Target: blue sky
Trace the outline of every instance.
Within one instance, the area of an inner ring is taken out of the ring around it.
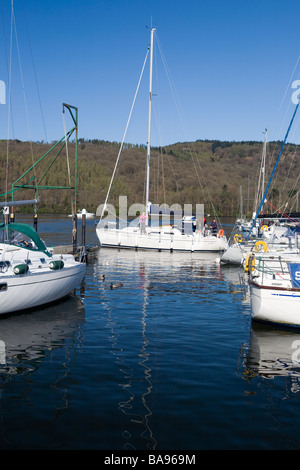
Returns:
[[[269,140],[283,139],[295,105],[291,101],[292,92],[291,83],[300,76],[300,35],[299,30],[300,0],[151,0],[76,0],[14,0],[14,8],[29,126],[28,131],[15,37],[13,34],[12,65],[12,104],[13,126],[8,127],[8,104],[0,104],[0,139],[13,138],[51,141],[63,137],[62,102],[77,106],[79,111],[79,137],[121,142],[149,41],[151,24],[155,27],[177,98],[176,103],[159,56],[159,49],[155,47],[155,62],[159,65],[153,79],[153,122],[152,145],[165,145],[181,141],[203,139],[238,140],[263,140],[263,131],[267,127]],[[134,143],[147,144],[148,71],[147,67],[125,141]],[[8,71],[11,1],[1,0],[0,80],[5,81],[8,93]],[[300,127],[296,122],[289,139],[293,142],[300,142]]]

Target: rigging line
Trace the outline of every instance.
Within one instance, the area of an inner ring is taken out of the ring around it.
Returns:
[[[264,132],[265,136],[265,140],[263,146],[263,150],[261,156],[260,168],[256,170],[258,171],[258,177],[256,176],[256,180],[258,179],[258,183],[257,183],[254,201],[253,207],[253,211],[257,212],[256,211],[257,206],[259,201],[262,197],[263,195],[263,191],[261,194],[261,190],[265,188],[261,188],[262,173],[264,173],[264,178],[265,176],[265,163],[266,157],[267,151],[266,153],[267,143],[267,139],[266,141],[267,135],[267,130]]]
[[[18,56],[20,72],[21,82],[23,94],[25,112],[27,127],[29,141],[31,152],[32,164],[34,165],[33,145],[32,142],[30,129],[28,113],[27,102],[26,97],[24,80],[20,52],[18,37],[17,33],[16,22],[14,12],[12,9],[14,29]],[[38,193],[38,189],[36,185],[36,193]],[[34,169],[34,173],[36,177],[35,171]]]
[[[275,185],[278,181],[279,186],[281,186],[280,190],[280,194],[284,196],[284,191],[287,183],[295,156],[295,154],[297,150],[297,145],[293,155],[292,156],[288,170],[285,177],[285,179],[282,184],[279,179],[280,177],[280,171],[278,171],[273,180],[271,186],[271,188],[275,190]],[[290,147],[289,143],[286,147],[286,149],[282,159],[281,158],[280,166],[283,172],[284,170],[283,165],[287,158]],[[282,179],[283,177],[285,175],[282,175]]]
[[[63,106],[62,116],[63,118],[64,135],[65,137],[65,144],[66,150],[67,164],[68,174],[70,190],[70,198],[72,214],[73,214],[74,210],[72,194],[71,187],[71,182],[70,167],[69,162],[68,143],[66,128],[65,117],[65,111]]]
[[[143,74],[146,63],[150,48],[150,46],[148,46],[148,47],[140,75],[137,87],[135,93],[132,105],[130,111],[123,137],[116,162],[115,165],[112,176],[107,193],[105,201],[102,210],[99,223],[102,219],[103,215],[106,208],[107,203],[111,188],[114,178],[118,165],[120,157],[122,152],[125,139],[130,121],[133,110],[138,92]]]
[[[294,162],[297,150],[297,146],[296,146],[291,158],[290,163],[286,176],[285,181],[282,188],[282,194],[284,191],[289,178],[292,168],[292,166]],[[299,175],[297,179],[298,181],[299,177]],[[294,185],[295,187],[295,184]]]
[[[157,123],[158,134],[159,138],[159,149],[157,177],[157,199],[159,202],[159,174],[160,176],[159,169],[159,161],[161,161],[162,172],[163,190],[163,199],[166,203],[165,179],[164,174],[164,156],[162,152],[162,147],[163,149],[162,142],[161,130],[160,119],[160,110],[159,99],[157,101],[157,113],[155,107],[153,107],[154,113],[155,122]],[[159,83],[157,71],[158,70],[157,63],[157,54],[155,54],[154,57],[156,65],[155,70],[155,74],[157,91],[159,88]],[[179,192],[178,185],[174,169],[167,154],[166,154],[169,161],[169,165],[173,174],[176,187],[178,194]],[[155,35],[161,56],[163,58],[162,50],[159,46],[158,37],[157,39],[157,34]],[[160,97],[159,90],[155,95],[159,98]],[[156,49],[153,50],[156,52]],[[165,74],[168,76],[168,73]],[[166,71],[166,65],[165,68]],[[180,193],[179,196],[180,199]]]
[[[155,35],[162,61],[165,71],[170,87],[174,100],[177,109],[178,115],[185,133],[186,134],[187,134],[186,130],[186,126],[183,118],[183,114],[181,106],[178,98],[175,91],[175,87],[168,67],[166,59],[161,46],[158,38],[158,34]]]
[[[182,205],[182,203],[180,191],[178,184],[177,177],[175,173],[174,168],[171,161],[169,156],[167,152],[166,154],[165,154],[169,163],[169,167],[170,167],[173,174],[176,187],[176,192],[177,192],[179,197],[180,205]]]
[[[280,105],[277,112],[279,112],[282,106],[283,102],[290,87],[290,84],[293,76],[297,67],[298,63],[300,59],[300,55],[299,55],[293,70],[291,74],[290,79],[288,83],[287,87],[284,94]]]
[[[158,160],[158,162],[161,161],[161,166],[162,170],[161,177],[162,175],[163,195],[163,201],[166,202],[165,182],[164,169],[164,165],[162,151],[161,152],[162,147],[161,142],[162,142],[160,128],[160,124],[159,104],[158,107],[158,114],[156,111],[155,107],[153,107],[154,115],[154,120],[157,124],[157,128],[159,139]],[[158,167],[157,180],[157,195],[159,191],[159,180],[160,172],[159,174],[159,169]],[[159,167],[159,162],[158,165]]]
[[[271,170],[274,166],[275,151],[276,151],[278,144],[277,142],[276,144],[273,151],[272,156],[269,162],[267,171],[270,175],[271,171]],[[275,185],[278,178],[279,178],[279,173],[281,172],[277,172],[277,174],[275,174],[270,186],[270,190],[271,190],[275,189]],[[289,144],[286,144],[286,147],[284,151],[284,154],[281,160],[280,164],[280,166],[282,162],[288,149]]]
[[[163,189],[163,199],[165,203],[166,201],[166,196],[165,181],[164,170],[164,166],[163,157],[161,152],[160,150],[159,154],[161,158],[162,173]]]
[[[10,114],[11,92],[11,74],[12,52],[12,42],[13,20],[13,0],[11,2],[11,21],[10,42],[10,46],[9,67],[9,78],[8,103],[8,113],[7,132],[7,136],[6,157],[6,181],[5,179],[6,194],[8,191],[8,167],[9,145],[9,141],[10,129],[9,125],[10,121]]]
[[[183,118],[183,114],[182,109],[177,96],[175,92],[175,88],[168,68],[167,63],[158,38],[158,34],[156,34],[156,38],[158,46],[161,56],[162,60],[165,70],[170,86],[173,96],[177,110],[179,118],[181,122],[185,135],[187,136],[186,126],[185,122]],[[190,155],[192,159],[194,166],[199,185],[203,192],[203,184],[200,178],[190,144],[188,143],[189,139],[186,137],[189,149]],[[206,183],[200,164],[199,165],[204,183],[204,186],[207,192],[210,201],[212,201],[209,190],[208,186]],[[216,211],[214,207],[213,203],[211,203],[214,212],[216,215]],[[195,148],[193,151],[195,152]]]
[[[163,201],[166,202],[165,176],[164,175],[164,159],[166,155],[169,161],[169,167],[173,174],[177,191],[178,193],[178,186],[174,169],[167,154],[162,152],[163,145],[162,144],[161,128],[160,109],[160,104],[159,99],[160,93],[158,92],[154,95],[158,97],[157,104],[157,110],[153,107],[155,122],[157,125],[158,134],[159,138],[158,160],[157,179],[157,201],[159,201],[159,178],[160,174],[162,175],[163,193]],[[158,90],[159,86],[157,60],[157,54],[154,55],[156,65],[155,69],[156,89]],[[159,162],[161,162],[161,174],[159,171]],[[156,40],[158,35],[155,35]],[[156,52],[156,49],[153,51]],[[160,52],[162,54],[161,49]],[[158,45],[158,40],[157,43]]]
[[[7,73],[7,77],[9,77],[9,64],[7,50],[6,33],[5,18],[5,14],[3,5],[3,1],[1,1],[2,20],[3,32],[3,38],[4,46],[5,58]],[[14,130],[13,115],[11,111],[11,117],[12,131],[12,135],[14,139]]]
[[[248,235],[247,240],[249,240],[250,236],[259,214],[265,201],[270,186],[277,167],[281,157],[282,152],[289,134],[291,128],[298,110],[299,105],[299,101],[296,106],[292,117],[285,135],[284,141],[283,142],[273,170],[266,188],[261,202],[259,207],[257,211]]]
[[[277,212],[281,214],[284,218],[286,218],[292,222],[299,227],[299,221],[291,217],[286,213],[282,211],[278,208],[277,208],[268,201],[265,202]]]
[[[154,121],[156,124],[158,135],[159,145],[157,161],[157,173],[156,186],[157,202],[159,203],[160,197],[159,199],[160,190],[159,192],[160,182],[160,175],[162,176],[163,192],[163,202],[166,202],[165,191],[165,184],[163,168],[163,161],[161,153],[161,143],[162,141],[161,136],[160,113],[160,106],[159,99],[155,100],[157,104],[157,111],[153,105],[154,117]],[[155,66],[154,68],[155,72],[156,92],[155,97],[159,98],[159,91],[158,76],[157,72],[158,70],[157,63],[157,59],[156,48],[153,48]],[[160,173],[159,165],[161,161],[162,173]],[[151,96],[154,96],[153,92]]]
[[[270,171],[270,168],[273,168],[274,164],[274,159],[276,158],[275,156],[278,150],[277,151],[278,146],[278,142],[280,142],[280,139],[278,139],[278,140],[275,144],[273,151],[268,163],[268,168],[265,170]],[[283,127],[286,120],[290,105],[291,105],[291,101],[290,99],[289,104],[285,112],[285,115],[282,121],[281,127],[279,131],[279,135],[282,133]],[[296,66],[295,66],[291,76],[294,74],[296,67],[300,58],[300,56],[299,56],[297,61]],[[289,83],[286,90],[284,97],[285,97],[291,81],[291,79],[290,77]],[[276,181],[272,181],[272,186],[274,186],[274,182]],[[280,109],[282,105],[281,103],[280,107]]]
[[[280,106],[279,109],[282,107],[282,104],[285,97],[290,86],[291,81],[297,67],[298,63],[300,59],[300,55],[299,55],[295,66],[293,71],[290,77],[290,79]],[[292,104],[292,100],[289,100],[289,103],[286,110],[284,118],[282,122],[281,128],[279,133],[281,133],[283,128],[284,122],[286,121],[288,112],[290,107]],[[275,148],[269,163],[269,167],[273,166],[273,159],[275,152]],[[274,187],[278,174],[277,174],[272,182],[272,187]],[[287,150],[285,151],[286,153],[289,147],[289,143],[287,146]],[[296,130],[297,129],[293,130],[293,134],[295,134]]]
[[[45,123],[44,117],[41,100],[40,94],[37,77],[34,60],[33,55],[32,48],[29,31],[24,5],[24,1],[23,3],[23,8],[25,23],[27,34],[29,46],[33,68],[34,75],[36,84],[37,92],[40,108],[43,124],[46,141],[48,141]]]
[[[295,211],[298,212],[299,208],[298,210],[299,194],[299,190],[297,190],[297,191],[293,188],[296,186],[294,186],[291,191],[296,191],[295,193],[292,197],[291,195],[290,202],[291,200],[290,212],[293,212],[294,210],[295,204],[296,206],[296,207]]]

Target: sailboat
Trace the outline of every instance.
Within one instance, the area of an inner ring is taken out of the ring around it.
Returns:
[[[10,208],[21,206],[32,205],[36,206],[39,202],[37,192],[39,188],[50,189],[48,185],[42,187],[41,182],[46,176],[62,149],[62,138],[42,157],[37,161],[12,185],[12,189],[8,192],[8,176],[6,183],[6,192],[0,196],[6,199],[0,203],[4,216],[4,223],[0,224],[0,316],[30,309],[57,301],[72,293],[75,288],[82,282],[87,267],[84,262],[78,261],[71,255],[56,255],[47,247],[34,228],[29,225],[14,222],[14,214],[10,212]],[[59,151],[38,182],[35,173],[33,178],[28,179],[28,175],[56,146],[61,146]],[[75,160],[77,164],[77,108],[63,103],[63,116],[65,108],[69,109],[74,125],[73,129],[67,133],[65,128],[65,145],[67,151],[67,141],[75,130],[76,132],[76,155]],[[14,200],[15,192],[21,189],[34,189],[36,198],[31,200]],[[13,2],[11,2],[11,26],[16,32],[16,28]],[[75,189],[75,195],[77,190],[77,183],[73,188],[67,186],[65,189]],[[8,107],[8,124],[10,121],[10,107]],[[20,180],[26,177],[26,181],[20,184]],[[67,153],[68,170],[69,168],[68,151]],[[11,196],[13,200],[8,200]]]
[[[96,226],[96,233],[102,247],[138,249],[146,250],[167,251],[178,251],[201,252],[205,251],[214,252],[221,252],[227,249],[228,246],[227,239],[222,228],[214,234],[203,226],[203,213],[200,220],[195,222],[194,226],[189,222],[193,215],[183,216],[182,223],[176,224],[170,224],[159,226],[155,226],[150,223],[150,219],[153,208],[149,199],[150,167],[150,148],[151,126],[152,88],[153,46],[153,41],[155,29],[151,27],[150,54],[149,102],[148,113],[148,130],[147,153],[146,157],[147,161],[146,188],[145,213],[141,215],[144,219],[139,226],[129,226],[121,227],[107,223],[103,223],[102,216],[106,208],[107,197],[106,199],[100,220]],[[194,229],[197,223],[198,222],[198,229]]]
[[[68,296],[81,282],[85,274],[86,267],[85,263],[76,261],[72,255],[54,255],[47,247],[34,228],[27,224],[12,222],[8,224],[4,222],[0,226],[0,315],[14,313],[54,302]],[[29,201],[0,202],[0,207],[17,206],[36,203],[37,199]]]
[[[221,264],[229,264],[241,266],[244,262],[247,255],[250,251],[260,254],[262,252],[277,253],[278,255],[285,254],[299,254],[299,246],[297,235],[294,230],[286,225],[281,225],[277,222],[269,226],[265,225],[260,226],[261,224],[258,218],[259,213],[258,210],[259,202],[263,200],[265,189],[265,174],[266,154],[267,130],[266,128],[261,161],[258,183],[255,196],[252,219],[241,223],[239,218],[233,232],[232,242],[227,250],[221,255],[220,260]],[[242,194],[241,196],[241,208],[242,206]]]
[[[246,257],[245,262],[245,269],[249,274],[250,295],[252,320],[265,322],[287,326],[300,327],[300,258],[299,254],[273,253],[266,252],[261,254],[249,252]],[[267,193],[280,160],[281,155],[299,106],[299,101],[295,109],[270,178],[259,207],[252,225],[253,226],[259,214],[266,199]]]

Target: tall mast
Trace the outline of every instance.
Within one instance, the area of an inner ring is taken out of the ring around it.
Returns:
[[[262,162],[262,188],[261,193],[263,197],[265,186],[265,171],[266,153],[267,135],[267,129],[265,129],[265,135],[263,151]]]
[[[298,100],[298,102],[296,106],[285,136],[278,156],[273,169],[266,188],[264,193],[259,207],[253,220],[251,228],[248,234],[247,240],[249,240],[252,231],[254,226],[255,226],[258,215],[259,215],[266,198],[270,185],[279,162],[287,139],[294,120],[297,113],[300,102]]]
[[[151,28],[151,32],[150,53],[150,66],[149,89],[149,100],[148,123],[148,131],[147,154],[147,168],[146,191],[146,225],[148,225],[149,217],[149,195],[150,173],[150,153],[151,141],[150,143],[151,137],[151,116],[152,94],[152,79],[153,57],[153,38],[155,29]]]
[[[260,169],[258,185],[256,191],[254,205],[254,212],[252,217],[254,218],[255,214],[256,214],[257,208],[259,201],[263,196],[265,188],[265,171],[266,155],[267,135],[267,130],[266,128],[264,132],[265,136],[262,155]]]

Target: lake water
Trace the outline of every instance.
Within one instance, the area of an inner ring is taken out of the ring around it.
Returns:
[[[148,253],[103,249],[88,263],[85,280],[72,297],[56,304],[0,320],[0,449],[91,449],[124,451],[244,449],[300,449],[300,366],[290,360],[294,346],[300,337],[297,332],[255,326],[251,322],[249,298],[242,293],[236,268],[220,267],[216,254]],[[71,220],[63,217],[40,217],[39,232],[47,244],[71,244]],[[87,244],[98,244],[93,221],[88,221]],[[117,282],[124,284],[116,289],[111,289],[110,284]]]

